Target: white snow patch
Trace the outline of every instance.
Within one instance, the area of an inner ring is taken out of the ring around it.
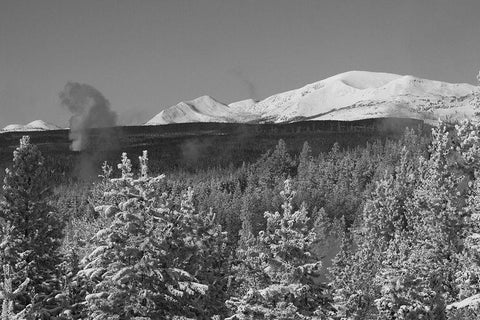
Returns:
[[[475,308],[479,306],[480,302],[480,294],[476,294],[461,301],[450,304],[446,306],[447,311],[448,310],[455,309],[461,309],[466,307]]]

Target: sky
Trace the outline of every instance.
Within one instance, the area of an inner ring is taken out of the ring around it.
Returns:
[[[148,120],[163,109],[184,100],[189,100],[207,94],[222,102],[228,103],[249,98],[260,99],[350,70],[378,71],[412,75],[428,79],[475,84],[480,64],[480,0],[183,0],[80,0],[0,0],[0,128],[12,123],[25,123],[40,119],[62,126],[68,126],[69,112],[60,106],[58,95],[68,81],[86,83],[98,89],[110,102],[113,110],[117,112],[121,123],[133,124]]]

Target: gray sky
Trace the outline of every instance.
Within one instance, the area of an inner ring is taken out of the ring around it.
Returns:
[[[13,123],[26,123],[39,118],[65,127],[70,114],[59,106],[58,95],[68,80],[90,84],[102,92],[125,122],[146,120],[168,106],[206,94],[226,103],[253,97],[259,99],[349,70],[379,71],[413,75],[436,80],[473,83],[480,67],[480,0],[151,0],[124,1],[102,0],[0,0],[0,127]]]

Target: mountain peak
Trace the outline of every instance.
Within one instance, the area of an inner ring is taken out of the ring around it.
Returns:
[[[332,76],[323,80],[324,83],[328,83],[336,81],[340,81],[349,86],[360,90],[370,88],[377,88],[382,86],[403,76],[396,74],[379,72],[361,71],[353,70],[355,71],[349,71]]]

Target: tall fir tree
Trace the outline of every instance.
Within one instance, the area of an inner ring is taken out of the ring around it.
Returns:
[[[61,244],[63,224],[54,209],[48,205],[47,198],[50,194],[48,179],[43,157],[37,147],[30,142],[29,136],[25,136],[20,140],[20,144],[14,152],[13,163],[11,167],[6,170],[3,187],[3,197],[0,203],[0,217],[2,241],[0,245],[0,260],[13,271],[12,284],[17,285],[23,282],[25,278],[30,279],[29,288],[35,292],[38,302],[42,301],[41,297],[52,293],[58,287],[58,282],[56,269],[60,261],[58,250]]]
[[[384,178],[377,182],[375,190],[370,196],[364,207],[360,228],[352,235],[344,234],[342,249],[336,258],[332,269],[333,283],[336,294],[336,301],[341,307],[344,316],[354,319],[362,319],[375,312],[375,299],[380,296],[381,285],[375,285],[374,281],[386,257],[387,250],[397,234],[404,232],[409,229],[406,214],[406,203],[413,193],[416,179],[416,169],[405,147],[402,151],[401,160],[393,175],[386,173]],[[351,241],[355,241],[355,252],[350,251],[354,249]]]
[[[105,181],[104,204],[95,208],[103,215],[109,214],[114,217],[112,223],[106,228],[99,231],[94,238],[96,248],[85,257],[82,269],[77,277],[87,282],[89,288],[85,299],[88,319],[178,319],[192,319],[205,318],[225,312],[222,308],[228,280],[225,262],[224,245],[227,236],[214,221],[214,214],[210,212],[204,214],[196,212],[193,205],[193,190],[184,193],[179,210],[174,209],[162,187],[164,176],[148,177],[147,156],[145,152],[140,159],[140,175],[137,179],[131,171],[131,163],[126,154],[122,154],[122,160],[118,167],[122,174],[121,178]]]
[[[291,189],[291,182],[287,179],[282,195],[284,202],[282,206],[283,211],[274,213],[266,212],[267,225],[265,230],[260,232],[251,242],[252,246],[244,249],[239,253],[243,261],[244,271],[242,276],[248,284],[246,292],[239,297],[230,299],[227,303],[234,313],[229,319],[325,319],[332,315],[331,298],[325,285],[314,280],[317,276],[322,263],[310,252],[311,246],[315,242],[316,235],[311,229],[308,222],[307,211],[303,208],[294,212],[292,205],[294,193]]]

